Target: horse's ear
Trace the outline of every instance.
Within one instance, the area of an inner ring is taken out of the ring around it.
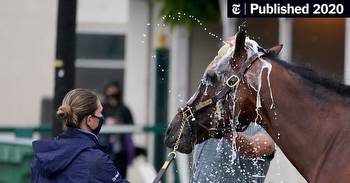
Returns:
[[[274,46],[268,49],[267,50],[268,53],[271,54],[275,55],[276,56],[279,54],[283,47],[283,45],[281,44]]]
[[[235,49],[234,53],[235,55],[241,53],[241,51],[243,51],[245,46],[245,42],[247,33],[247,28],[245,22],[241,24],[238,29],[239,29],[237,35],[236,33],[235,45]]]

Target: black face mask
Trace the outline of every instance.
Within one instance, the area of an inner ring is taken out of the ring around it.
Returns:
[[[116,94],[107,95],[107,100],[109,98],[114,99],[118,101],[122,100],[121,99],[121,97],[120,93],[116,93]]]
[[[99,119],[99,124],[97,128],[91,131],[93,134],[98,135],[104,122],[104,118],[105,117],[101,116],[100,117],[93,114],[92,115],[92,116]]]

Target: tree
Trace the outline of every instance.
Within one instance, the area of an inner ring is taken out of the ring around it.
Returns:
[[[172,26],[172,27],[177,26],[185,26],[191,28],[198,24],[198,23],[188,16],[192,16],[198,19],[205,24],[219,23],[220,17],[220,13],[218,1],[214,0],[164,0],[163,5],[160,12],[160,16],[172,15],[171,19],[168,17],[164,19],[165,23]],[[180,18],[178,19],[179,14]]]

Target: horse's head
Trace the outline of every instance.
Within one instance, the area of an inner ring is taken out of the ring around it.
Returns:
[[[261,56],[272,52],[277,53],[281,50],[282,46],[276,46],[270,49],[263,49],[254,41],[246,37],[246,29],[245,25],[241,25],[237,34],[231,39],[218,51],[218,55],[215,58],[208,66],[204,74],[198,89],[185,106],[180,108],[178,112],[173,119],[167,131],[165,142],[167,146],[172,148],[177,145],[176,150],[185,153],[190,153],[193,149],[194,144],[199,143],[209,138],[221,138],[226,133],[233,130],[242,131],[249,123],[255,119],[257,115],[255,110],[256,102],[255,100],[257,93],[251,91],[258,88],[257,78],[254,78],[254,74],[259,72],[264,66],[261,64],[254,64]],[[252,67],[253,64],[258,66]]]

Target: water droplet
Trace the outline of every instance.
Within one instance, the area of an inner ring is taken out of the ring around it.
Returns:
[[[65,73],[64,69],[60,69],[58,72],[58,76],[59,78],[63,78],[65,74]]]

